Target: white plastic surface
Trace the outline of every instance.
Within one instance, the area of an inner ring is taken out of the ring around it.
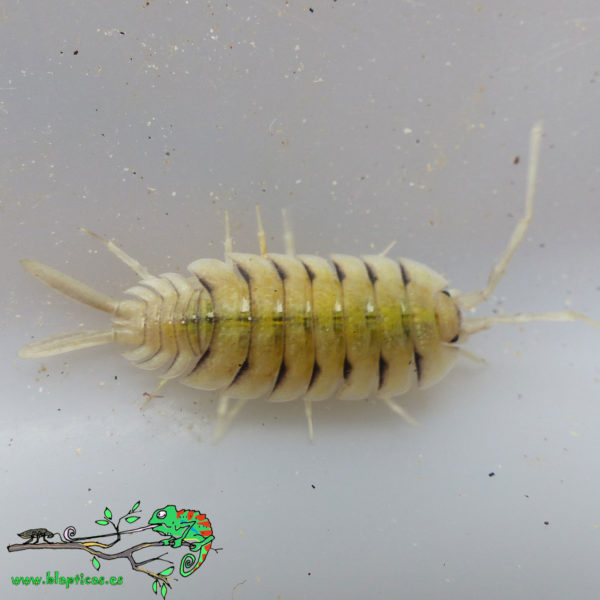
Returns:
[[[488,598],[596,598],[600,584],[600,332],[580,324],[543,324],[498,328],[474,337],[468,348],[490,361],[486,368],[463,360],[439,386],[407,398],[404,405],[422,426],[413,429],[380,404],[328,402],[314,407],[315,444],[308,443],[302,403],[249,405],[217,446],[209,443],[216,420],[214,397],[172,383],[142,412],[143,395],[157,384],[153,374],[134,369],[110,346],[40,361],[21,361],[15,352],[31,339],[79,328],[103,328],[107,317],[52,293],[19,267],[19,258],[36,258],[118,298],[136,276],[78,228],[84,226],[117,242],[153,272],[181,271],[197,257],[223,257],[224,211],[229,209],[236,251],[257,251],[254,206],[260,203],[270,250],[282,251],[281,207],[290,209],[298,252],[368,254],[399,241],[392,253],[421,261],[449,277],[452,286],[469,291],[482,285],[523,209],[529,128],[541,117],[545,125],[536,211],[531,229],[492,300],[477,313],[553,310],[568,306],[600,320],[599,105],[600,25],[596,1],[473,2],[295,1],[60,2],[51,10],[40,2],[4,1],[0,10],[0,169],[2,449],[0,459],[4,485],[0,539],[4,546],[18,542],[17,531],[75,525],[80,536],[106,532],[94,523],[108,505],[117,517],[141,499],[141,524],[166,503],[204,511],[210,517],[219,548],[192,577],[174,582],[169,598],[297,599],[302,598]],[[18,597],[9,577],[50,572],[95,574],[85,553],[38,551],[6,553],[0,564],[3,597]],[[148,577],[132,571],[125,561],[102,562],[100,574],[124,576],[123,588],[110,590],[111,598],[153,598]],[[106,590],[86,588],[77,597],[106,598]],[[64,598],[64,589],[44,587],[44,598]],[[169,551],[177,570],[182,553]]]

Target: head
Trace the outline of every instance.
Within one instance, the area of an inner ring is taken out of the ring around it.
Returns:
[[[175,505],[169,505],[156,510],[148,521],[149,525],[155,525],[152,529],[162,535],[169,535],[171,531],[177,524],[177,511]]]
[[[439,336],[441,341],[447,343],[454,343],[458,342],[461,331],[462,317],[460,309],[457,303],[449,291],[445,289],[434,293],[434,310]]]

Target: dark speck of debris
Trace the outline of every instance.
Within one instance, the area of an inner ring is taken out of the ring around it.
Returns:
[[[79,49],[78,51],[77,49],[73,51],[73,55],[78,55],[79,53]]]
[[[513,164],[515,165],[519,164],[520,160],[520,157],[519,156],[515,156],[515,158],[513,160]]]
[[[122,35],[125,35],[125,32],[124,31],[120,31],[118,32]]]
[[[550,524],[549,521],[544,521],[544,525],[548,526]]]
[[[308,572],[308,576],[311,576],[311,572]]]
[[[495,472],[491,472],[488,474],[488,478],[489,476],[490,478],[495,476]]]
[[[311,484],[311,487],[314,489],[316,489],[316,486],[313,484]]]
[[[309,12],[314,13],[314,9],[313,8],[309,8]]]
[[[118,377],[116,374],[114,377],[114,380],[117,380],[118,378]]]

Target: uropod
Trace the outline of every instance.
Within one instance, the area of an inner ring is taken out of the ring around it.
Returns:
[[[131,298],[116,300],[36,260],[21,260],[24,269],[53,289],[73,299],[112,315],[112,327],[102,331],[80,331],[56,335],[26,345],[18,353],[23,358],[38,358],[115,342],[123,347],[123,355],[141,369],[160,371],[160,382],[154,393],[172,379],[197,389],[219,391],[217,438],[248,400],[263,398],[277,402],[303,398],[311,440],[313,436],[312,403],[332,397],[353,401],[375,395],[397,413],[409,418],[394,399],[415,386],[426,388],[443,378],[461,355],[478,360],[461,346],[469,336],[498,324],[580,320],[600,328],[600,323],[572,310],[465,318],[464,313],[485,302],[496,287],[532,220],[537,169],[542,133],[541,123],[531,129],[525,212],[518,222],[505,249],[483,288],[468,294],[449,289],[446,279],[425,265],[405,258],[394,260],[384,253],[357,257],[339,254],[326,258],[295,254],[292,235],[284,217],[285,254],[268,253],[258,209],[259,255],[234,252],[226,213],[225,260],[199,259],[188,265],[189,278],[173,272],[156,276],[114,244],[88,231],[137,274],[139,282],[124,292]]]

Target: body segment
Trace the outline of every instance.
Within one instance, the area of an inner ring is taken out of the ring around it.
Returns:
[[[429,269],[412,261],[396,261],[383,256],[355,257],[335,254],[330,261],[314,256],[232,254],[232,265],[216,260],[198,260],[189,266],[192,278],[170,273],[143,280],[125,292],[137,299],[116,303],[114,323],[115,341],[127,346],[124,356],[143,369],[158,370],[162,379],[178,379],[186,386],[206,390],[221,390],[233,399],[250,400],[262,397],[277,401],[290,401],[305,395],[316,402],[337,395],[340,399],[359,400],[376,393],[390,398],[407,392],[413,383],[430,386],[449,369],[455,356],[454,348],[443,354],[447,364],[438,364],[441,343],[433,300],[444,280],[431,277]],[[460,325],[459,314],[455,313],[455,335]]]

